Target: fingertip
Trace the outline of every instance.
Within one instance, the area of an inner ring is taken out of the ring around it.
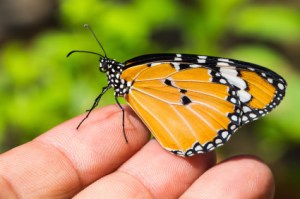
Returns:
[[[273,175],[269,167],[262,161],[258,158],[253,156],[247,155],[243,155],[239,156],[236,156],[221,162],[207,171],[198,179],[195,182],[187,191],[181,198],[189,198],[194,195],[198,193],[199,198],[245,198],[243,199],[251,198],[264,199],[269,198],[273,198],[275,189],[275,187]]]
[[[237,171],[238,169],[242,179],[244,179],[245,185],[244,189],[248,189],[243,191],[250,191],[253,196],[253,198],[261,198],[265,199],[270,198],[270,199],[274,197],[275,189],[275,183],[273,174],[271,170],[263,160],[255,156],[251,155],[240,155],[231,158],[221,163],[229,163],[228,167],[229,166],[235,166]]]
[[[173,154],[166,150],[154,139],[146,144],[141,150],[121,166],[118,170],[123,173],[127,173],[140,181],[155,198],[178,198],[193,182],[196,179],[208,169],[214,165],[216,160],[214,152],[201,154],[191,157],[180,157]]]

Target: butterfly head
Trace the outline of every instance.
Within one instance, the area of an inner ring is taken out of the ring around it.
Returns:
[[[105,58],[101,58],[100,61],[99,68],[100,72],[106,72],[110,69],[112,64],[112,60],[108,59],[110,58],[103,57]]]
[[[102,57],[100,60],[99,68],[100,72],[107,72],[112,74],[116,74],[122,72],[122,71],[124,67],[125,66],[121,63],[114,60],[110,59],[106,57]]]

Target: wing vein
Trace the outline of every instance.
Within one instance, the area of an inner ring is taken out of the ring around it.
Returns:
[[[162,99],[159,97],[155,95],[153,95],[147,92],[137,88],[133,87],[132,89],[134,90],[142,93],[149,96],[161,101],[170,105],[183,105],[180,102],[176,103],[172,103],[166,100]],[[195,103],[203,105],[211,109],[212,109],[221,114],[223,114],[222,112],[214,107],[209,105],[209,104],[201,102],[202,101],[193,100],[193,103]],[[216,97],[217,96],[209,95],[210,96],[214,97],[218,99],[224,100],[224,99]],[[209,94],[203,93],[201,94],[207,95]]]
[[[205,103],[198,103],[200,102],[196,103],[197,104],[201,104],[215,111],[221,115],[224,116],[226,116],[228,113],[225,114],[214,107],[209,105]],[[214,117],[214,113],[213,116],[211,113],[210,115],[208,111],[207,114],[205,115],[207,115],[214,120],[221,126],[225,129],[227,129],[227,127],[225,127]]]
[[[160,124],[165,130],[168,134],[174,141],[177,145],[179,149],[180,148],[181,151],[183,151],[183,149],[179,142],[177,140],[165,125],[165,124],[162,123],[159,119],[159,117],[158,119],[154,113],[153,115],[153,111],[152,113],[147,107],[145,107],[141,101],[139,101],[137,97],[136,98],[132,92],[131,95],[140,106],[145,110]],[[150,128],[151,128],[150,124],[149,127]]]
[[[195,115],[201,120],[205,123],[206,123],[206,125],[214,131],[215,131],[215,130],[211,124],[205,119],[204,119],[202,115],[201,115],[195,111],[190,107],[188,105],[187,109],[193,113]]]
[[[175,107],[170,105],[171,107],[175,112],[183,121],[186,125],[195,139],[195,140],[199,140],[198,139],[197,135],[196,135],[194,130],[192,129],[190,125],[187,121],[186,118],[183,117],[180,113],[181,112],[177,112],[179,111],[175,109]]]
[[[133,84],[133,87],[131,89],[138,91],[142,93],[153,97],[162,101],[166,103],[168,103],[167,101],[160,98],[158,98],[154,95],[150,94],[150,93],[136,87],[135,88]],[[188,89],[184,89],[187,91],[188,91],[204,95],[216,98],[221,100],[225,100],[225,99],[211,94],[203,92],[201,92],[194,90]],[[172,104],[180,105],[180,103],[169,103]],[[176,87],[173,88],[181,89],[182,88]]]

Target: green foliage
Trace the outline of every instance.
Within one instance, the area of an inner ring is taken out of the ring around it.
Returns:
[[[300,28],[299,21],[300,13],[290,6],[274,5],[261,5],[252,3],[245,0],[215,1],[181,1],[163,0],[143,1],[133,0],[129,1],[85,0],[59,1],[59,28],[46,31],[27,41],[13,41],[2,48],[0,64],[0,77],[1,95],[0,141],[3,150],[31,139],[50,128],[62,122],[83,112],[90,107],[94,99],[106,83],[106,75],[98,73],[98,56],[83,54],[74,54],[69,59],[65,57],[68,52],[75,49],[88,50],[102,53],[100,48],[87,30],[81,26],[88,22],[92,27],[106,50],[109,57],[122,61],[141,54],[160,52],[175,52],[214,55],[244,60],[267,66],[277,71],[285,77],[289,83],[287,96],[280,107],[259,123],[259,132],[263,131],[261,139],[263,143],[280,140],[300,142],[300,127],[296,117],[300,110],[300,96],[297,91],[300,84],[297,74],[287,57],[271,46],[269,42],[277,46],[283,46],[288,49],[288,44],[299,43]],[[101,106],[114,103],[112,91],[101,100]],[[251,42],[242,42],[247,39]]]
[[[240,11],[239,16],[236,22],[233,26],[237,33],[244,35],[254,36],[260,38],[268,40],[272,40],[275,42],[293,42],[299,39],[300,26],[299,24],[300,18],[299,13],[299,9],[288,7],[282,5],[266,6],[258,5],[254,5],[246,8]]]

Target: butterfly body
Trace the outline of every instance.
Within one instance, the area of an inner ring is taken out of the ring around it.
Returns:
[[[108,58],[101,58],[99,68],[100,72],[106,73],[107,77],[108,84],[108,88],[113,88],[115,92],[114,94],[116,97],[120,97],[124,96],[124,94],[128,93],[129,86],[128,88],[127,83],[124,79],[121,79],[121,75],[123,70],[124,70],[125,65],[121,63],[114,60],[112,60]]]

